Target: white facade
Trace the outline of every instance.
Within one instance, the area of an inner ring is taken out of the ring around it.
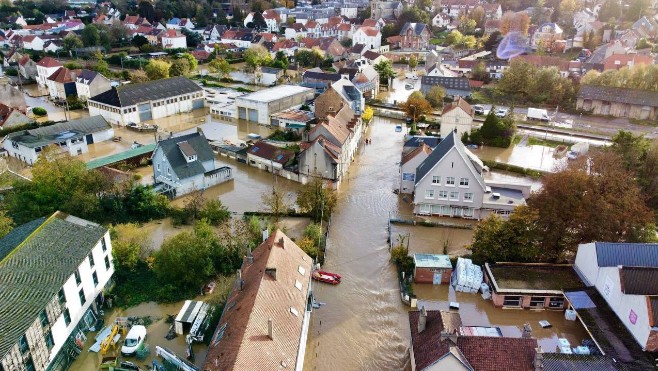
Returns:
[[[149,120],[153,120],[191,111],[196,108],[197,103],[200,99],[203,103],[204,92],[197,92],[195,93],[185,94],[178,96],[174,96],[164,99],[140,103],[132,106],[118,107],[108,105],[91,100],[88,101],[89,116],[102,115],[108,122],[119,125],[125,125],[131,122],[138,123],[148,120],[141,120],[139,107],[145,104],[149,105],[151,114],[151,118]]]
[[[46,87],[47,85],[46,81],[49,76],[50,76],[62,66],[47,67],[41,66],[37,64],[37,81],[40,87]]]
[[[358,43],[366,45],[366,49],[379,49],[381,46],[381,32],[375,28],[365,27],[361,27],[354,32],[352,39],[352,46]]]
[[[357,17],[358,13],[358,8],[356,7],[346,6],[340,8],[340,15],[351,19]]]
[[[440,129],[441,137],[444,138],[449,135],[452,131],[457,130],[457,137],[461,138],[462,134],[471,132],[473,121],[473,117],[459,106],[450,110],[442,115]]]
[[[37,36],[32,39],[33,40],[27,41],[23,41],[23,48],[25,49],[29,49],[38,51],[42,51],[44,48],[45,41],[39,37]]]
[[[422,150],[418,150],[412,158],[406,159],[406,162],[401,163],[400,174],[400,185],[399,192],[406,194],[413,194],[415,187],[415,176],[417,167],[429,156],[429,153],[421,149]],[[403,157],[403,162],[405,159],[403,155]]]
[[[264,125],[269,125],[271,115],[288,109],[298,107],[314,98],[314,89],[299,86],[285,85],[280,85],[275,87],[244,95],[236,98],[236,105],[239,119],[255,122]]]
[[[163,34],[161,41],[162,47],[166,49],[170,49],[187,48],[186,38],[184,35],[176,36],[164,36],[167,34]]]

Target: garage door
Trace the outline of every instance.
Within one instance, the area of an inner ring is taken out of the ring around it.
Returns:
[[[147,104],[140,104],[138,107],[140,121],[144,121],[151,120],[152,118],[151,108],[149,103],[145,103]]]
[[[197,109],[205,107],[204,106],[204,100],[202,99],[198,99],[193,101],[193,109]]]
[[[249,109],[249,121],[256,122],[258,122],[258,111],[256,110]]]

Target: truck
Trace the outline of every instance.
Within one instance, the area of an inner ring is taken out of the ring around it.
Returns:
[[[529,120],[533,120],[546,121],[546,122],[550,121],[550,118],[548,114],[547,110],[543,109],[532,108],[528,108],[527,119]]]

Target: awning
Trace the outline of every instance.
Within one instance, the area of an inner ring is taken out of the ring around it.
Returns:
[[[576,291],[572,292],[565,292],[565,295],[571,304],[573,308],[577,310],[579,309],[583,309],[596,308],[596,306],[586,292],[582,291]]]

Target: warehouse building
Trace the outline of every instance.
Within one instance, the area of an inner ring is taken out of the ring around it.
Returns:
[[[291,108],[295,108],[313,100],[315,91],[316,90],[300,86],[286,85],[280,85],[275,87],[244,95],[236,98],[236,103],[238,119],[256,122],[262,125],[271,125],[271,115]]]

